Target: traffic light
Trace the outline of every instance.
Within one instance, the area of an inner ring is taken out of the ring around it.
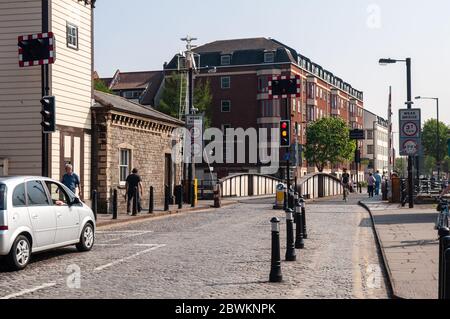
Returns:
[[[42,109],[41,113],[42,117],[42,121],[41,124],[44,133],[54,133],[56,130],[56,125],[55,110],[56,112],[55,103],[55,97],[53,96],[45,96],[41,99]]]
[[[281,121],[280,124],[280,146],[283,147],[290,147],[291,145],[291,122],[286,120],[287,121]]]

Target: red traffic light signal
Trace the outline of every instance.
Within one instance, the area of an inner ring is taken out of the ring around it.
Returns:
[[[290,121],[281,121],[280,124],[280,147],[290,147],[291,145],[291,125]]]

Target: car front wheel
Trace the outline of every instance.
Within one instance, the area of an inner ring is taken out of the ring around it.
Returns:
[[[13,270],[18,271],[22,270],[26,268],[30,260],[31,256],[31,246],[29,241],[26,236],[20,235],[15,241],[7,258],[9,266]]]
[[[80,242],[76,245],[77,249],[81,252],[85,252],[89,251],[93,248],[95,239],[94,229],[92,225],[93,224],[87,223],[84,227],[80,237]]]

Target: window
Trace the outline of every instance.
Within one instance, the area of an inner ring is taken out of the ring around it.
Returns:
[[[221,77],[221,88],[224,89],[229,89],[231,86],[231,78],[229,77]]]
[[[122,96],[127,99],[139,99],[141,95],[141,91],[126,91],[122,93]]]
[[[371,140],[374,139],[374,134],[373,130],[367,130],[367,139]]]
[[[269,81],[267,76],[263,76],[258,78],[258,93],[267,93],[268,91],[268,81]]]
[[[6,210],[6,185],[2,184],[0,184],[0,211],[2,210]]]
[[[275,57],[275,56],[274,52],[265,52],[264,55],[264,63],[274,63]]]
[[[231,101],[227,100],[222,100],[221,103],[221,112],[226,113],[232,112],[231,111]]]
[[[28,206],[47,206],[49,205],[49,201],[47,195],[47,194],[41,182],[37,181],[33,181],[31,182],[27,182],[26,187],[27,190]]]
[[[67,46],[74,49],[78,49],[78,27],[73,24],[69,23],[67,23]]]
[[[119,170],[120,178],[120,183],[123,184],[125,183],[127,178],[130,173],[131,169],[131,150],[127,149],[121,149],[120,152]]]
[[[70,204],[71,200],[67,194],[61,186],[55,183],[51,182],[46,182],[47,189],[49,190],[53,205],[59,206],[68,205]]]
[[[368,145],[367,148],[367,154],[372,155],[374,154],[374,145]]]
[[[22,207],[26,206],[25,189],[25,184],[20,184],[22,185],[18,185],[14,190],[13,195],[13,206],[16,207]]]
[[[261,117],[279,117],[280,115],[280,101],[278,100],[262,100],[260,101],[261,107]]]
[[[221,56],[221,65],[230,65],[231,63],[231,55],[225,55]]]

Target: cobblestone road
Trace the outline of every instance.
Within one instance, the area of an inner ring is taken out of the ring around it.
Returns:
[[[388,294],[368,214],[356,205],[356,197],[347,205],[337,198],[308,205],[309,238],[306,242],[306,249],[298,252],[298,261],[291,263],[283,262],[282,269],[285,281],[280,284],[271,284],[267,282],[270,270],[271,240],[269,219],[277,215],[282,221],[282,257],[285,249],[285,220],[283,212],[271,210],[271,201],[263,200],[248,201],[233,206],[210,212],[194,213],[152,220],[98,231],[95,249],[91,253],[79,254],[72,247],[36,256],[32,264],[24,272],[10,273],[0,270],[0,298],[211,298],[387,298]]]

